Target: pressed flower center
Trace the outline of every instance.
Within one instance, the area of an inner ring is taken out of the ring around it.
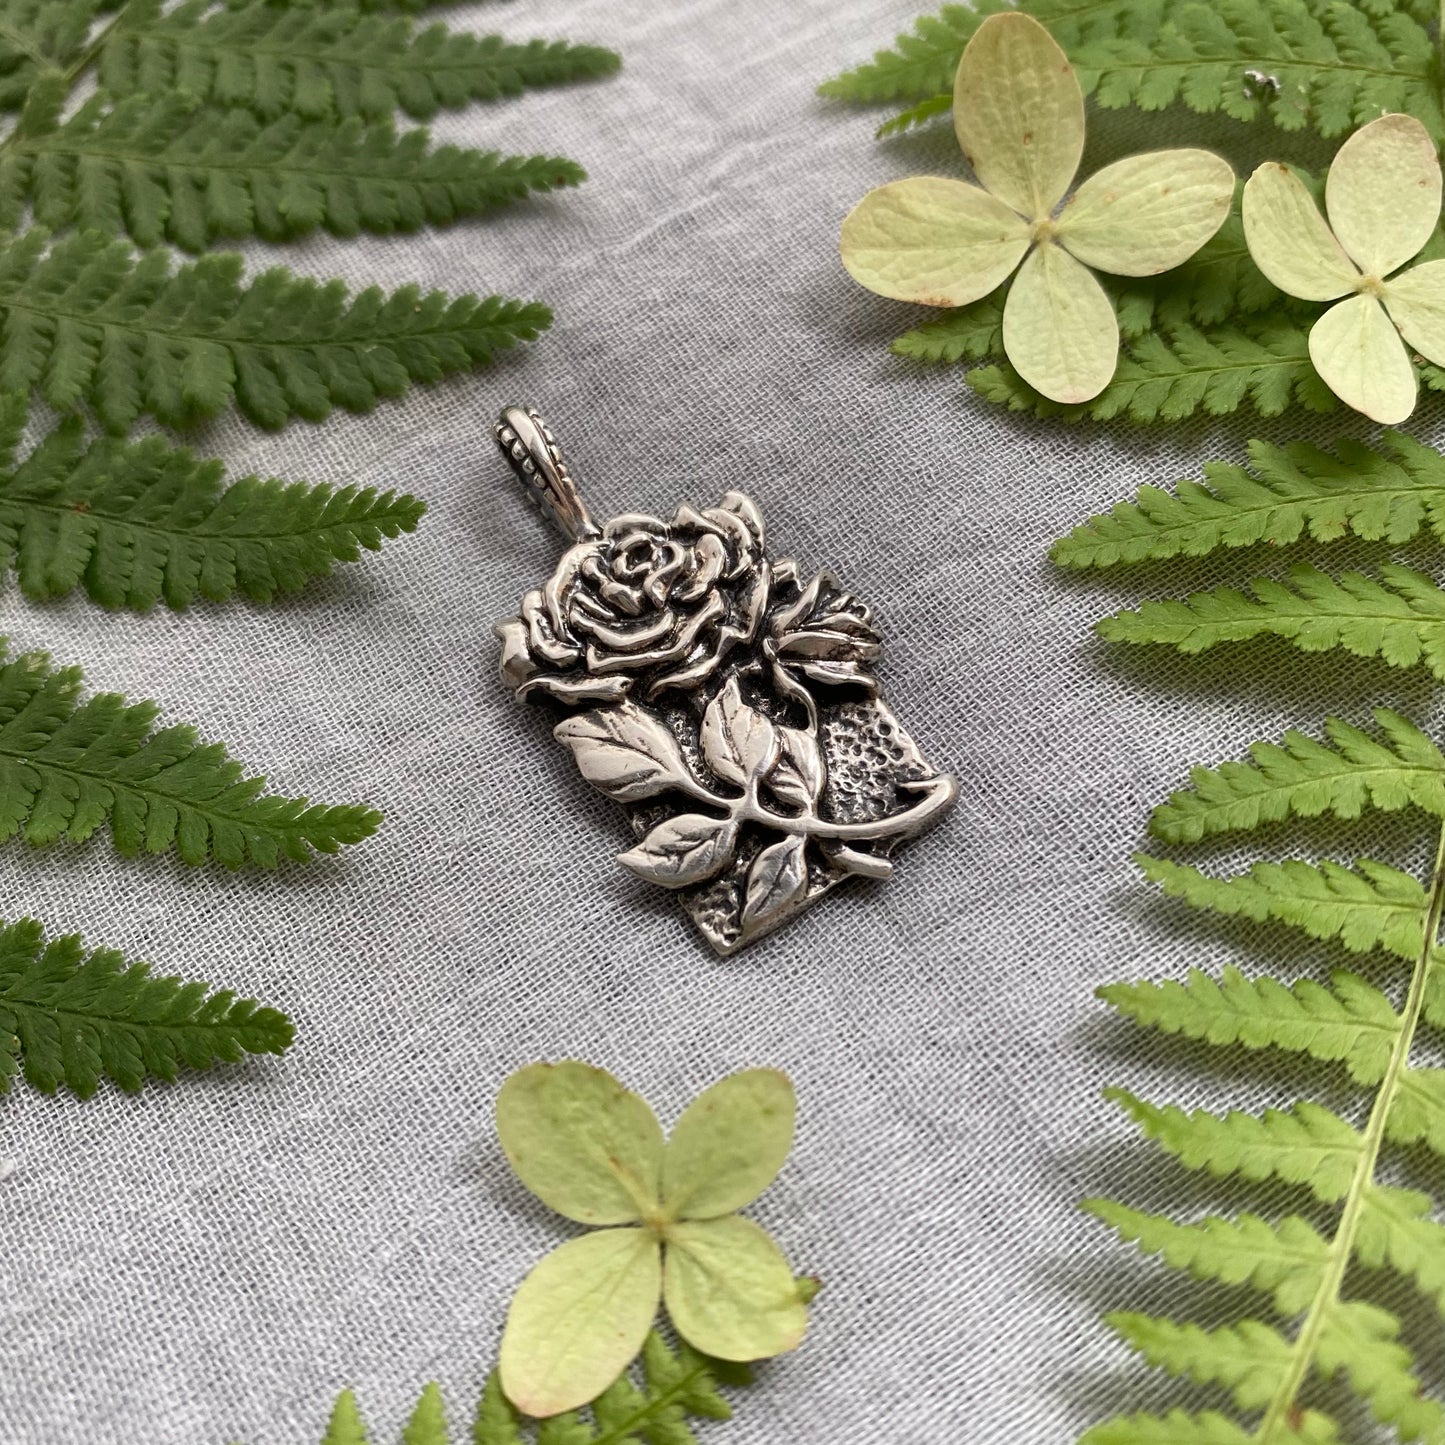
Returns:
[[[1355,291],[1359,294],[1369,295],[1381,300],[1385,293],[1384,281],[1379,277],[1371,274],[1359,277],[1355,284]]]
[[[1056,222],[1050,217],[1043,217],[1032,222],[1030,229],[1031,240],[1037,243],[1046,243],[1052,240],[1058,233],[1059,229]]]

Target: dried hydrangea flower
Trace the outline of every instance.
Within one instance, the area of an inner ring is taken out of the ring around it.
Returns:
[[[1242,209],[1246,242],[1256,264],[1269,280],[1291,296],[1312,301],[1338,301],[1311,327],[1309,356],[1322,379],[1348,405],[1382,424],[1399,424],[1415,409],[1419,383],[1405,343],[1431,361],[1445,366],[1445,259],[1401,269],[1425,247],[1441,220],[1442,169],[1427,129],[1411,115],[1389,113],[1357,130],[1339,149],[1328,172],[1325,195],[1328,224],[1303,182],[1282,163],[1268,162],[1258,167],[1245,186]]]
[[[1022,377],[1044,395],[1063,404],[1088,401],[1109,384],[1118,362],[1118,326],[1112,303],[1089,267],[1120,276],[1150,276],[1172,269],[1187,260],[1219,230],[1230,211],[1235,177],[1227,161],[1202,149],[1147,152],[1113,163],[1084,181],[1059,209],[1077,171],[1085,136],[1084,94],[1065,54],[1038,20],[1009,11],[986,18],[964,50],[956,77],[953,112],[956,134],[980,185],[939,177],[915,177],[873,189],[845,220],[842,233],[843,264],[856,280],[879,295],[936,306],[955,307],[981,299],[1018,270],[1005,302],[1003,348]]]
[[[734,1074],[708,1089],[688,1106],[667,1141],[649,1105],[606,1072],[578,1062],[527,1066],[507,1079],[496,1102],[497,1127],[504,1151],[521,1181],[548,1206],[575,1222],[599,1227],[554,1249],[527,1276],[510,1306],[498,1361],[502,1386],[513,1405],[534,1416],[550,1416],[589,1402],[613,1382],[638,1354],[663,1300],[677,1333],[704,1355],[746,1362],[783,1353],[800,1344],[807,1325],[804,1294],[780,1249],[761,1227],[737,1214],[771,1184],[791,1149],[796,1103],[787,1075],[763,1068]]]

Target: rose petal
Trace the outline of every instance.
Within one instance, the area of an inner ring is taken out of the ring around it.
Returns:
[[[660,1246],[641,1228],[599,1230],[565,1243],[543,1258],[525,1278],[510,1306],[500,1349],[499,1370],[503,1391],[514,1406],[528,1414],[544,1418],[585,1405],[608,1387],[639,1353],[656,1316],[661,1290]]]
[[[673,1219],[708,1219],[735,1212],[755,1200],[774,1181],[792,1146],[796,1107],[794,1089],[787,1075],[772,1069],[752,1069],[728,1076],[699,1095],[680,1117],[664,1149],[661,1190],[666,1214]]]
[[[1080,184],[1058,218],[1059,242],[1080,261],[1115,275],[1145,277],[1179,266],[1215,235],[1229,215],[1236,177],[1229,163],[1211,152],[1195,149],[1177,149],[1134,155],[1104,168]]]
[[[728,580],[734,579],[751,564],[753,549],[753,538],[744,521],[736,515],[721,508],[710,508],[703,514],[727,534],[731,544],[730,551],[733,559],[725,574]]]
[[[528,627],[528,639],[532,653],[555,665],[565,666],[580,660],[581,648],[571,641],[558,639],[553,632],[550,615],[541,592],[535,590],[525,595],[522,604],[522,617]]]
[[[1096,278],[1085,267],[1057,245],[1044,242],[1025,261],[1008,294],[1003,316],[1003,342],[1007,355],[1022,377],[1044,395],[1064,404],[1087,401],[1102,391],[1115,373],[1118,353],[1118,326],[1113,307]]]
[[[1030,220],[1047,217],[1065,193],[1078,168],[1085,132],[1083,92],[1066,55],[1042,25],[1030,16],[1017,12],[995,14],[984,20],[966,46],[956,75],[953,112],[957,137],[982,187]]]
[[[1336,304],[1315,323],[1309,335],[1309,354],[1317,372],[1335,394],[1348,405],[1381,424],[1392,425],[1404,421],[1416,407],[1418,379],[1400,336],[1378,300],[1367,294],[1358,294]]]
[[[521,618],[513,618],[496,625],[493,632],[502,640],[502,650],[499,665],[499,673],[503,683],[513,688],[520,687],[537,669],[537,665],[532,658],[529,648],[529,629]]]
[[[744,522],[752,536],[758,550],[762,551],[765,544],[765,531],[763,519],[759,509],[750,497],[743,493],[729,490],[720,500],[720,509],[737,514]]]
[[[938,177],[918,177],[887,184],[868,193],[843,222],[840,257],[847,272],[865,288],[889,298],[942,307],[961,306],[991,293],[1017,266],[1029,246],[1029,225],[1014,211],[982,189],[957,180]]]
[[[1283,164],[1268,161],[1256,169],[1243,189],[1242,218],[1248,251],[1258,268],[1272,283],[1290,295],[1313,301],[1331,300],[1351,292],[1360,275],[1329,228],[1304,183]]]
[[[592,637],[603,647],[614,653],[633,653],[649,647],[670,636],[676,625],[676,617],[665,612],[649,621],[629,628],[612,626],[585,616],[576,616],[574,626]]]
[[[1413,267],[1386,282],[1383,299],[1386,308],[1408,345],[1437,365],[1445,365],[1445,260],[1436,260]]]
[[[595,678],[584,673],[564,674],[541,673],[524,682],[516,691],[518,701],[529,701],[540,693],[568,705],[619,700],[627,695],[635,680],[630,677]]]
[[[710,526],[708,531],[698,538],[693,548],[694,558],[694,570],[689,578],[674,589],[674,600],[683,603],[690,602],[705,594],[719,580],[728,561],[726,545]]]
[[[1442,196],[1442,172],[1434,144],[1422,122],[1407,114],[1387,114],[1357,130],[1338,150],[1327,174],[1326,206],[1331,226],[1340,244],[1365,273],[1382,279],[1419,253],[1439,224]]]
[[[807,1329],[807,1316],[788,1262],[770,1236],[754,1222],[734,1214],[721,1219],[675,1224],[668,1229],[662,1292],[673,1326],[695,1349],[716,1358],[743,1361],[771,1357],[797,1348]]]
[[[660,539],[668,536],[669,530],[667,523],[656,517],[646,514],[636,514],[626,513],[612,518],[603,526],[602,536],[611,542],[624,533],[633,532],[645,532]]]
[[[576,578],[586,565],[602,553],[599,544],[595,539],[573,545],[562,557],[552,575],[542,590],[554,634],[562,641],[570,640],[563,598],[569,593]]]
[[[660,664],[674,661],[690,652],[703,628],[722,617],[726,611],[726,604],[720,595],[714,591],[699,610],[679,626],[670,645],[642,653],[618,656],[610,656],[602,652],[593,644],[587,648],[588,668],[601,677],[622,669],[635,673]]]

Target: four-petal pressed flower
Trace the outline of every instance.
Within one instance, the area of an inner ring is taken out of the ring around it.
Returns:
[[[1325,196],[1328,224],[1303,182],[1283,164],[1268,161],[1257,169],[1244,187],[1242,211],[1246,240],[1253,259],[1265,276],[1287,294],[1309,301],[1338,301],[1311,327],[1309,355],[1321,378],[1344,402],[1378,422],[1392,425],[1407,419],[1417,403],[1418,380],[1405,343],[1436,364],[1445,365],[1445,260],[1429,261],[1401,271],[1428,243],[1441,219],[1442,169],[1426,127],[1410,115],[1389,113],[1357,130],[1338,150],[1328,173]]]
[[[577,1062],[529,1065],[507,1079],[496,1102],[497,1125],[503,1148],[518,1177],[542,1201],[571,1220],[600,1227],[553,1250],[525,1278],[509,1310],[498,1362],[503,1389],[514,1405],[534,1416],[551,1416],[591,1401],[616,1379],[638,1353],[664,1299],[674,1328],[693,1348],[719,1359],[742,1361],[782,1354],[800,1344],[808,1321],[799,1286],[779,1248],[762,1228],[737,1214],[771,1184],[790,1151],[796,1107],[791,1082],[779,1071],[761,1069],[732,1074],[701,1094],[683,1113],[667,1142],[649,1105],[606,1072]]]
[[[1063,51],[1039,22],[1017,11],[992,15],[981,24],[964,51],[956,76],[953,114],[958,139],[980,185],[939,177],[915,177],[870,191],[843,223],[842,256],[846,269],[862,285],[883,296],[941,307],[957,307],[987,296],[1019,268],[1005,301],[1003,347],[1020,375],[1045,396],[1063,403],[1087,402],[1108,384],[1117,366],[1119,333],[1113,305],[1089,267],[1120,276],[1151,276],[1181,265],[1218,231],[1230,211],[1235,177],[1227,161],[1205,150],[1177,149],[1136,155],[1109,165],[1081,184],[1060,211],[1081,159],[1085,128],[1083,91]]]

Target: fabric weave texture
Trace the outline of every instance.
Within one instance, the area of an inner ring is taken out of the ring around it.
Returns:
[[[1236,419],[1148,429],[1019,420],[972,397],[956,372],[915,369],[885,347],[921,315],[856,288],[836,260],[840,219],[869,186],[905,174],[958,171],[948,128],[875,146],[875,116],[817,100],[815,84],[889,40],[919,8],[902,0],[573,0],[449,7],[447,24],[595,41],[623,52],[620,78],[438,117],[436,139],[575,156],[592,175],[585,187],[440,233],[249,251],[318,275],[540,297],[557,308],[555,330],[501,368],[269,438],[231,417],[190,440],[233,472],[410,489],[430,504],[420,531],[288,603],[112,617],[80,598],[40,608],[5,583],[4,631],[86,668],[90,687],[158,698],[168,720],[194,719],[285,792],[376,803],[388,820],[370,843],[279,878],[118,859],[107,845],[5,852],[5,909],[287,1008],[300,1027],[293,1053],[125,1097],[47,1099],[20,1087],[0,1105],[0,1235],[0,1445],[314,1445],[336,1391],[355,1385],[378,1441],[394,1440],[423,1380],[441,1380],[460,1426],[494,1357],[506,1304],[522,1274],[569,1230],[510,1177],[489,1114],[502,1079],[527,1061],[576,1057],[606,1066],[672,1120],[707,1083],[750,1064],[787,1069],[801,1101],[797,1150],[754,1214],[824,1287],[802,1352],[764,1366],[730,1423],[699,1427],[717,1445],[969,1440],[1064,1445],[1100,1415],[1176,1399],[1107,1340],[1101,1309],[1166,1307],[1189,1290],[1128,1255],[1075,1205],[1106,1189],[1141,1207],[1208,1202],[1212,1190],[1158,1159],[1099,1096],[1107,1081],[1187,1104],[1259,1106],[1295,1096],[1299,1075],[1207,1068],[1202,1054],[1114,1023],[1090,995],[1099,982],[1238,963],[1322,975],[1341,958],[1283,933],[1192,919],[1145,888],[1130,864],[1150,806],[1185,780],[1188,765],[1237,755],[1250,740],[1388,703],[1439,729],[1443,716],[1419,676],[1264,644],[1192,660],[1104,647],[1089,624],[1124,599],[1246,577],[1261,559],[1136,571],[1129,586],[1062,574],[1046,560],[1050,540],[1143,483],[1197,475],[1204,458],[1242,459],[1245,438],[1369,436],[1362,419]],[[763,508],[773,554],[827,567],[876,610],[887,696],[928,758],[960,777],[961,801],[939,829],[901,850],[892,882],[843,888],[790,926],[727,962],[714,957],[673,902],[612,862],[629,841],[622,811],[586,787],[541,712],[517,706],[498,682],[492,625],[550,572],[560,547],[495,454],[491,420],[511,400],[537,405],[556,430],[595,513],[670,510],[741,488]],[[1085,171],[1147,144],[1217,143],[1241,166],[1269,154],[1314,165],[1329,152],[1303,138],[1174,113],[1093,117]],[[1313,833],[1323,848],[1421,862],[1420,832],[1392,821]]]

